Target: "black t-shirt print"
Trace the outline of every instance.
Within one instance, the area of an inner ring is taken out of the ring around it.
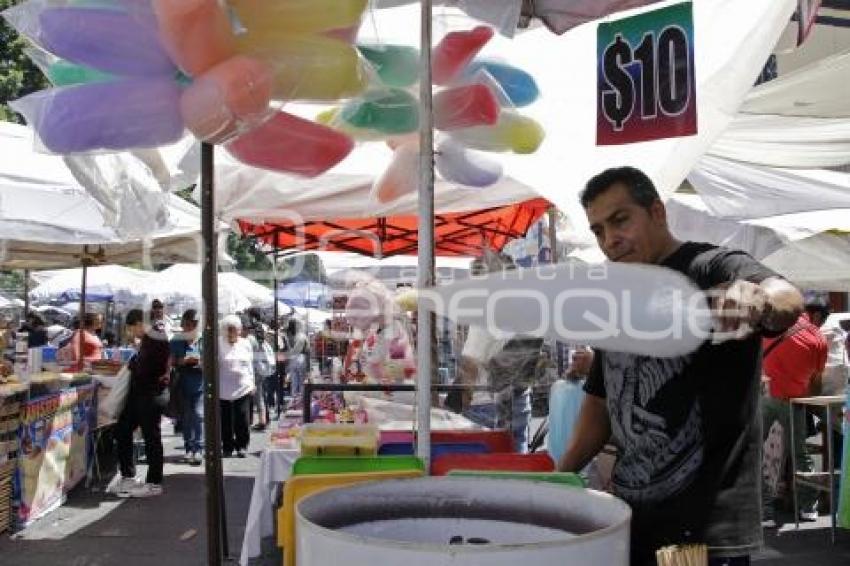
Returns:
[[[612,476],[613,492],[628,502],[634,510],[633,535],[634,542],[656,548],[665,544],[695,540],[720,548],[745,547],[760,543],[758,488],[759,419],[760,339],[756,336],[715,346],[705,342],[695,353],[675,358],[656,358],[616,352],[597,352],[585,389],[587,393],[606,399],[618,455]],[[683,273],[704,290],[738,279],[757,283],[777,275],[745,253],[707,244],[686,242],[661,265]]]

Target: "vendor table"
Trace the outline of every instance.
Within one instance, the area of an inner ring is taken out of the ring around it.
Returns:
[[[93,416],[95,385],[89,384],[62,390],[58,392],[30,399],[23,407],[19,435],[21,448],[15,485],[15,499],[18,525],[25,526],[61,505],[67,492],[86,476],[88,467],[90,428]]]
[[[799,528],[799,515],[797,489],[798,483],[829,494],[829,505],[831,524],[831,542],[835,542],[836,515],[835,496],[835,480],[840,477],[840,472],[834,470],[832,418],[832,411],[837,407],[839,411],[846,401],[846,395],[837,395],[835,396],[821,396],[790,399],[790,438],[794,439],[794,416],[796,410],[818,407],[825,409],[826,415],[825,425],[827,440],[824,447],[825,471],[821,472],[805,472],[796,470],[796,455],[793,440],[791,444],[791,462],[794,467],[792,484],[795,521],[797,528]]]
[[[274,535],[274,505],[279,489],[280,484],[290,477],[293,464],[300,455],[300,448],[292,448],[282,449],[269,447],[262,452],[260,465],[256,472],[240,557],[240,565],[246,566],[249,559],[261,555],[261,539]]]

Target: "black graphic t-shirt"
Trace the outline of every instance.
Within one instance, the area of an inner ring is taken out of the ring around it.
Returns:
[[[759,395],[761,346],[759,336],[715,345],[705,343],[693,354],[675,358],[659,358],[614,352],[597,352],[585,389],[588,394],[606,399],[612,427],[612,440],[619,450],[612,477],[613,491],[633,507],[632,528],[633,564],[654,563],[654,550],[670,543],[707,542],[719,555],[745,555],[761,543],[759,477],[760,432]],[[661,264],[684,274],[704,291],[739,278],[756,283],[777,275],[743,252],[726,249],[709,244],[686,242]]]

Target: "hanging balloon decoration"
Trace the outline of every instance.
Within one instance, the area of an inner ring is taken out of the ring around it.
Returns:
[[[368,63],[352,43],[369,0],[290,0],[282,3],[265,0],[230,0],[231,13],[217,0],[31,0],[4,11],[4,17],[36,46],[28,51],[55,86],[11,103],[35,130],[44,149],[59,154],[110,151],[159,146],[177,141],[187,129],[200,140],[223,145],[234,157],[247,164],[310,177],[319,175],[347,157],[355,142],[346,134],[277,109],[271,101],[309,100],[334,101],[364,93],[368,84]]]
[[[435,157],[436,171],[447,181],[473,187],[484,187],[494,184],[502,177],[502,165],[482,152],[534,153],[541,144],[545,135],[542,126],[530,117],[522,116],[517,109],[533,103],[540,94],[533,77],[524,71],[506,63],[476,58],[494,34],[491,27],[479,26],[469,30],[449,32],[434,48],[432,58],[432,82],[440,87],[433,96],[434,127],[440,132]],[[371,197],[383,204],[415,191],[418,185],[418,124],[419,102],[414,89],[418,79],[419,52],[410,46],[358,44],[358,49],[375,70],[376,82],[363,94],[318,115],[316,120],[361,141],[385,140],[394,152],[391,164],[373,185]]]

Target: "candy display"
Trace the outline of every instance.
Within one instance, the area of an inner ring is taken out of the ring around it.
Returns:
[[[532,118],[521,115],[516,109],[533,103],[541,94],[531,74],[509,64],[476,57],[495,34],[488,26],[478,26],[468,30],[450,32],[444,35],[434,48],[432,57],[433,83],[445,88],[435,90],[433,98],[433,125],[438,132],[435,159],[436,172],[447,181],[473,187],[485,187],[495,184],[504,174],[499,162],[481,155],[479,151],[524,154],[536,152],[545,136],[542,126]],[[393,150],[393,157],[385,171],[377,176],[370,194],[371,200],[386,204],[418,189],[418,146],[419,100],[414,94],[418,71],[418,51],[411,47],[362,43],[357,47],[372,67],[375,82],[382,83],[383,89],[372,84],[365,92],[342,105],[318,113],[315,120],[363,142],[384,140]]]
[[[415,135],[420,123],[417,89],[420,56],[417,47],[392,43],[354,42],[369,0],[289,0],[278,2],[255,0],[187,0],[179,3],[168,0],[29,0],[4,11],[5,18],[34,44],[27,52],[55,86],[10,103],[36,131],[38,147],[55,154],[71,154],[155,147],[175,143],[188,131],[200,140],[225,146],[232,155],[245,164],[308,177],[318,176],[342,161],[354,147],[350,137],[360,141],[388,141],[395,151],[387,171],[377,175],[371,196],[384,204],[416,190],[417,163]],[[437,172],[448,181],[474,187],[490,186],[502,176],[502,166],[470,150],[525,154],[535,151],[544,138],[540,124],[516,111],[538,99],[539,91],[532,76],[509,63],[475,58],[494,36],[493,28],[481,25],[444,34],[432,50],[433,84],[443,87],[434,93],[433,119],[438,135]],[[341,103],[317,115],[314,122],[284,112],[286,101]]]
[[[518,107],[524,107],[536,101],[540,95],[539,89],[533,77],[525,71],[506,63],[484,60],[477,60],[470,63],[464,71],[465,77],[474,77],[482,72],[492,77],[507,96],[513,106]]]
[[[499,162],[488,158],[481,153],[469,149],[450,138],[445,138],[437,147],[437,152],[435,156],[435,168],[443,178],[465,185],[476,187],[485,187],[496,183],[502,176],[502,167]]]
[[[245,28],[261,31],[268,30],[281,34],[312,33],[358,27],[369,0],[289,0],[277,2],[266,0],[229,0],[229,5],[233,7],[235,15]]]
[[[263,32],[248,32],[237,37],[236,41],[238,52],[265,61],[273,71],[273,98],[284,100],[332,101],[357,95],[367,89],[368,79],[365,62],[360,58],[357,48],[348,42],[321,35],[298,35],[285,38],[276,33]]]
[[[381,82],[387,86],[404,88],[414,85],[418,80],[420,54],[418,49],[408,46],[396,45],[358,44],[357,48],[373,67]]]
[[[415,192],[418,188],[418,182],[419,146],[417,142],[399,145],[394,151],[391,163],[374,184],[372,191],[372,197],[382,203],[390,202],[406,194]]]
[[[509,151],[519,154],[527,154],[532,153],[538,149],[545,136],[544,128],[532,118],[524,116],[512,111],[503,111],[500,115],[497,124],[490,126],[479,126],[452,131],[451,136],[457,141],[473,148],[486,151],[499,152]]]
[[[494,35],[492,28],[485,26],[479,26],[467,31],[458,31],[448,33],[433,50],[432,59],[432,72],[433,82],[438,85],[446,85],[460,74],[472,60],[475,56]]]
[[[280,128],[293,120],[275,111],[272,99],[336,100],[363,92],[367,85],[364,60],[351,42],[366,6],[366,0],[323,2],[233,2],[236,20],[219,0],[150,0],[103,2],[60,0],[48,3],[31,0],[4,11],[5,19],[35,44],[39,64],[55,87],[29,95],[12,103],[34,129],[41,147],[57,155],[154,147],[176,142],[187,128],[200,140],[221,144],[233,143],[233,155],[247,157],[246,163],[288,173],[315,176],[339,163],[354,146],[340,139],[345,136],[315,123],[310,129],[298,122],[293,129]],[[272,147],[281,150],[297,149],[296,155],[270,155],[266,143],[274,136]]]

